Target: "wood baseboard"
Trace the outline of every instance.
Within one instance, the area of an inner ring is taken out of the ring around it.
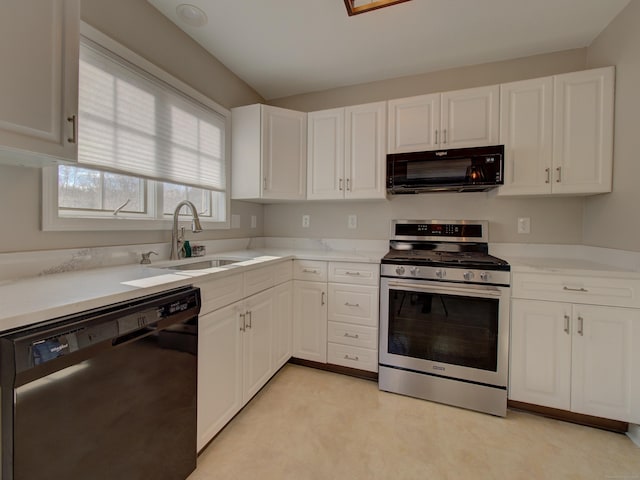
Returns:
[[[508,400],[507,404],[508,408],[525,411],[538,414],[546,417],[570,422],[620,433],[626,433],[628,429],[629,424],[625,422],[571,412],[569,411],[511,400]]]
[[[289,359],[289,363],[337,373],[377,382],[378,378],[378,373],[331,364],[326,364],[292,357]]]

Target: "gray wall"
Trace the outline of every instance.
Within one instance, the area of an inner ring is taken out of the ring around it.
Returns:
[[[613,190],[611,194],[596,196],[586,199],[584,211],[584,231],[583,240],[585,244],[640,252],[640,217],[638,210],[640,203],[640,27],[640,1],[634,0],[619,14],[592,44],[588,50],[587,60],[589,65],[595,67],[610,65],[616,65],[616,87]]]
[[[477,219],[490,221],[490,241],[496,242],[581,244],[583,198],[512,198],[496,197],[495,192],[486,193],[431,194],[397,197],[386,201],[368,202],[312,202],[265,206],[265,235],[272,236],[380,239],[388,238],[391,219],[396,218],[418,218]],[[549,54],[447,70],[433,73],[359,85],[274,100],[270,104],[305,111],[310,111],[428,93],[495,84],[586,69],[586,49],[577,49]],[[517,234],[517,217],[529,217],[531,221],[531,234]],[[358,229],[347,229],[348,214],[358,214]],[[304,213],[312,216],[310,228],[301,228],[301,217]]]
[[[259,95],[144,0],[81,0],[81,15],[83,20],[227,108],[263,101]],[[0,237],[0,253],[48,249],[169,242],[170,231],[128,232],[40,232],[41,204],[41,170],[34,168],[0,166],[0,220],[2,224],[2,233]],[[198,234],[200,239],[229,238],[262,235],[263,215],[262,206],[244,202],[231,202],[232,213],[241,215],[241,228],[221,231],[211,231]],[[258,216],[258,228],[250,229],[250,215]]]

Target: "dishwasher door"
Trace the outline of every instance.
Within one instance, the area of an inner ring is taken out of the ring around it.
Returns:
[[[196,467],[197,316],[200,306],[199,289],[188,289],[145,298],[139,301],[82,314],[39,328],[22,330],[0,340],[2,355],[2,480],[39,480],[43,478],[110,480],[184,480]]]

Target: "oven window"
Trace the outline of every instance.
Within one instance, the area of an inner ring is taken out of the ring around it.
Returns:
[[[498,329],[499,300],[468,296],[448,295],[397,290],[389,290],[389,318],[388,353],[490,371],[497,371]]]

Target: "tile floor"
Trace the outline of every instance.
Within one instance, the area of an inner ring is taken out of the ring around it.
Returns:
[[[558,421],[511,410],[505,419],[379,391],[375,382],[288,364],[265,387],[229,424],[200,455],[197,469],[187,480],[269,480],[273,479],[320,480],[418,479],[422,480],[487,479],[640,479],[640,449],[624,435]]]

